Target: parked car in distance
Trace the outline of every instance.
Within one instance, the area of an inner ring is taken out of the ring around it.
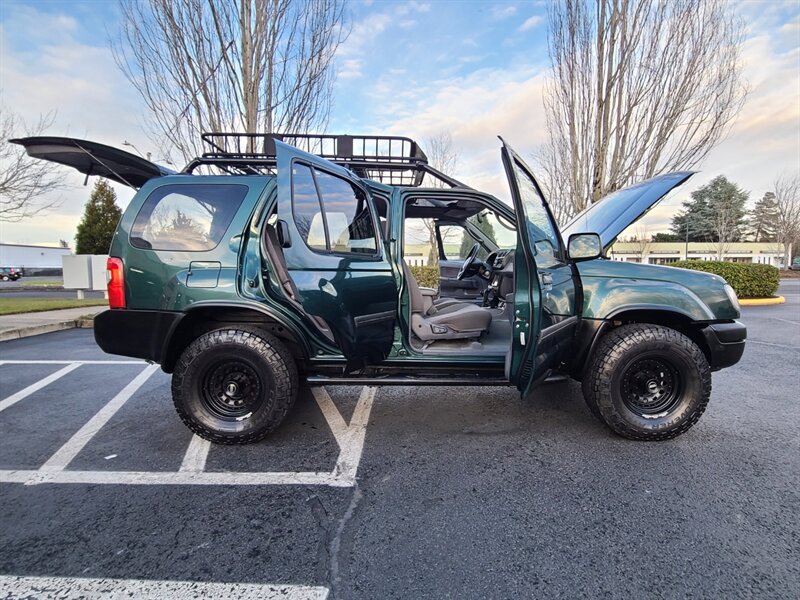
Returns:
[[[0,280],[5,281],[15,281],[19,279],[22,275],[22,270],[11,267],[0,267]]]
[[[505,141],[500,151],[514,207],[432,168],[416,141],[402,137],[209,133],[201,136],[208,150],[177,174],[125,151],[82,140],[46,137],[15,140],[32,156],[60,163],[137,188],[115,232],[108,261],[109,309],[94,318],[95,340],[106,352],[155,361],[172,377],[172,397],[179,416],[194,433],[216,443],[239,444],[259,440],[279,426],[296,400],[299,385],[512,385],[527,397],[552,375],[567,375],[581,382],[590,412],[619,435],[638,440],[665,440],[684,433],[697,422],[709,402],[712,372],[736,364],[744,351],[746,332],[735,291],[718,275],[669,267],[607,260],[604,255],[620,234],[693,173],[673,172],[624,188],[593,204],[560,229],[531,170]],[[407,233],[423,231],[421,222],[438,258],[438,289],[421,287],[403,258]]]
[[[792,263],[789,267],[790,270],[800,270],[800,257],[795,257],[793,262]]]

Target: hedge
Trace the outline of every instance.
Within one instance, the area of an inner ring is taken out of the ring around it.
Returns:
[[[734,288],[739,298],[761,298],[773,296],[778,289],[779,281],[779,269],[771,265],[752,263],[738,263],[718,261],[683,260],[669,265],[676,267],[713,273],[721,276]]]
[[[439,285],[439,272],[438,267],[432,266],[409,266],[410,269],[419,286],[438,289]]]

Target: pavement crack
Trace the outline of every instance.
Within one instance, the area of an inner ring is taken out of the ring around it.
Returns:
[[[341,583],[341,579],[339,565],[339,556],[341,545],[341,539],[347,525],[352,518],[363,495],[356,480],[353,487],[353,492],[348,506],[344,514],[338,523],[335,534],[330,543],[329,555],[330,557],[329,578],[333,598],[339,598],[344,596],[338,593]]]

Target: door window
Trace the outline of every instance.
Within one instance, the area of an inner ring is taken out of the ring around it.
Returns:
[[[365,193],[348,182],[338,177],[303,164],[295,163],[292,169],[292,191],[295,223],[305,243],[314,250],[341,253],[376,254],[378,248],[373,216]]]
[[[543,199],[540,195],[535,184],[527,173],[515,160],[513,166],[515,178],[518,184],[520,196],[523,206],[523,214],[529,237],[534,250],[537,266],[546,268],[560,262],[562,251],[559,238]]]

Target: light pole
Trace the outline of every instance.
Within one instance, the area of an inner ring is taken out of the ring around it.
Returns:
[[[688,213],[686,216],[686,220],[685,225],[686,223],[685,245],[685,258],[686,259],[683,259],[688,261],[688,256],[689,234],[689,222]]]
[[[126,140],[125,139],[122,143],[123,146],[127,146],[132,148],[136,151],[139,156],[144,158],[145,157],[141,152],[135,145],[131,143]],[[146,160],[150,161],[151,159],[151,153],[147,151],[146,156]]]

